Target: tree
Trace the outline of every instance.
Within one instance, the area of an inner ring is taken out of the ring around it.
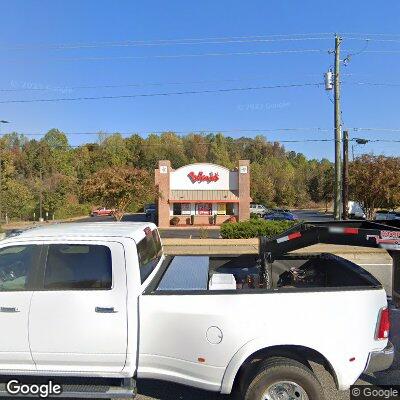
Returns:
[[[58,173],[54,173],[40,180],[35,181],[38,195],[42,194],[42,205],[44,213],[49,213],[49,215],[54,216],[56,212],[60,210],[68,205],[69,197],[72,193],[77,193],[77,183],[76,178]]]
[[[131,167],[108,167],[97,172],[84,182],[83,189],[83,194],[87,200],[115,209],[115,216],[117,220],[121,220],[127,209],[133,203],[138,203],[142,205],[149,200],[154,198],[155,193],[153,180],[148,171]]]
[[[327,213],[328,207],[328,203],[333,200],[334,178],[334,166],[329,160],[324,159],[319,162],[316,162],[310,166],[312,166],[311,177],[308,183],[308,191],[310,195],[311,200],[317,203],[323,201],[325,204],[325,210]]]
[[[51,173],[60,173],[66,175],[74,175],[74,166],[72,160],[72,153],[70,149],[67,136],[62,132],[57,129],[52,129],[46,133],[46,135],[40,140],[43,144],[45,149],[44,153],[47,153],[46,161],[49,169]],[[45,157],[45,154],[42,153],[38,155],[41,157]]]
[[[375,208],[389,207],[394,208],[400,204],[400,176],[399,172],[400,168],[400,157],[391,157],[368,155],[363,155],[350,164],[349,172],[350,178],[350,191],[352,198],[360,203],[369,220],[373,218]]]
[[[251,196],[254,202],[264,204],[270,207],[274,205],[275,199],[275,190],[272,178],[267,172],[266,174],[266,168],[262,165],[255,163],[251,165]]]
[[[222,165],[228,168],[232,168],[233,166],[229,156],[228,148],[226,139],[221,133],[217,133],[216,135],[212,137],[211,141],[210,152],[210,161],[215,164]]]
[[[189,162],[207,162],[209,142],[207,140],[204,135],[198,134],[190,134],[185,136],[183,140],[185,149],[187,156]]]
[[[117,167],[126,165],[129,157],[129,151],[126,145],[125,141],[120,134],[112,134],[114,135],[107,136],[102,142],[100,146],[100,165],[105,166],[115,166]]]
[[[32,217],[33,212],[35,208],[35,201],[34,196],[30,189],[27,187],[26,183],[13,179],[11,179],[6,182],[5,187],[3,194],[3,211],[7,214],[9,218],[28,218]]]

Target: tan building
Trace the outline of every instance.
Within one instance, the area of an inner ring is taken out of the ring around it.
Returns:
[[[250,218],[250,164],[248,160],[240,160],[236,169],[231,171],[224,167],[208,163],[199,163],[187,165],[175,170],[171,169],[171,163],[167,160],[160,160],[159,168],[155,170],[155,182],[159,192],[157,204],[158,212],[158,227],[170,227],[172,217],[177,217],[180,225],[207,225],[215,223],[219,225],[234,215],[238,221]]]

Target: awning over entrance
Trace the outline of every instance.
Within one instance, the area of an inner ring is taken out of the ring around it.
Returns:
[[[171,190],[169,200],[172,203],[195,203],[199,202],[218,203],[227,203],[231,202],[235,203],[239,202],[238,191],[222,190]]]

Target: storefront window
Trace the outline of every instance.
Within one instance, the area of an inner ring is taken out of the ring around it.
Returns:
[[[227,203],[226,206],[226,215],[235,215],[234,210],[234,203]]]
[[[210,203],[200,203],[196,204],[196,214],[199,215],[211,215],[212,213],[212,204]]]
[[[173,215],[181,215],[182,211],[181,203],[173,203]]]
[[[217,214],[220,215],[226,215],[226,203],[218,203],[217,206]]]
[[[190,215],[191,213],[191,204],[189,203],[185,203],[181,204],[181,214],[184,215]]]

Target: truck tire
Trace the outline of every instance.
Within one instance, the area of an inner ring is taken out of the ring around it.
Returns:
[[[244,393],[244,400],[266,400],[285,399],[308,400],[324,400],[324,393],[321,385],[312,371],[300,362],[288,358],[280,357],[273,357],[261,363],[250,379]]]

